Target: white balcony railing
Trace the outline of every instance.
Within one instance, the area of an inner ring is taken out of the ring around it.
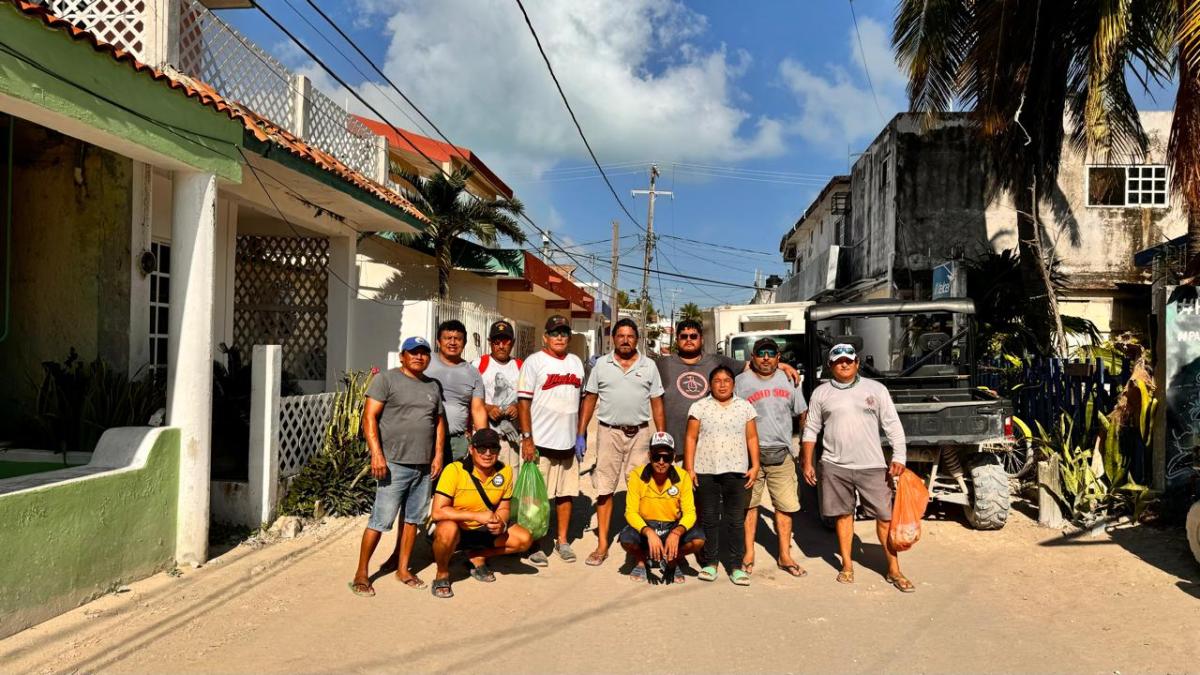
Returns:
[[[776,302],[784,302],[804,301],[813,299],[822,293],[836,288],[838,263],[841,246],[831,245],[828,249],[815,256],[802,266],[801,271],[788,278],[776,290]]]
[[[172,69],[210,86],[224,98],[237,103],[340,160],[346,166],[380,183],[386,179],[379,167],[386,169],[386,149],[370,130],[301,75],[295,74],[203,5],[199,0],[41,0],[54,14],[95,35],[99,39],[127,51],[144,63],[167,70]]]

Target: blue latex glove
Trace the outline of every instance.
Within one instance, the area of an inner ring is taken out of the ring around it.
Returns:
[[[585,454],[587,445],[586,434],[579,434],[576,439],[575,446],[575,453],[578,460],[582,460]]]

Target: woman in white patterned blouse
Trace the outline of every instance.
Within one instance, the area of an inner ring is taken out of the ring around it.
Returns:
[[[699,578],[706,581],[716,580],[719,562],[724,562],[733,583],[744,586],[750,584],[750,576],[742,568],[744,541],[744,517],[750,489],[759,473],[759,451],[755,419],[757,415],[752,404],[734,395],[734,372],[725,366],[717,366],[709,376],[710,396],[696,402],[690,407],[685,446],[684,467],[693,479],[703,528],[706,534],[706,544],[700,556],[701,571]]]

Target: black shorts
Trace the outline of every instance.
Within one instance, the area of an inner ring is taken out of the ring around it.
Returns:
[[[639,546],[644,551],[648,551],[648,540],[646,536],[628,525],[621,532],[618,539],[622,545]],[[695,525],[683,534],[680,540],[680,544],[686,544],[693,541],[704,540],[704,533],[700,525]],[[668,532],[677,525],[677,523],[662,521],[649,520],[646,524],[656,531],[661,537],[665,537]]]
[[[463,550],[476,550],[494,547],[497,536],[489,532],[486,528],[473,529],[466,529],[464,528],[460,530],[460,535],[457,549]]]

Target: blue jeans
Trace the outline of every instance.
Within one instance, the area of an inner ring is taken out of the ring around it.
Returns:
[[[410,465],[387,461],[388,475],[378,481],[375,500],[367,528],[381,532],[387,532],[391,530],[403,505],[405,524],[422,524],[428,516],[430,507],[432,483],[429,472],[429,465]]]

